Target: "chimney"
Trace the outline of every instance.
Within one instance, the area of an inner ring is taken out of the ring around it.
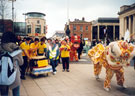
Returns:
[[[85,21],[85,19],[86,18],[82,17],[82,21]]]

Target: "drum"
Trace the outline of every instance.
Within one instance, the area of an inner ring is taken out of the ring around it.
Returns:
[[[52,72],[52,67],[48,65],[49,66],[38,68],[33,68],[33,70],[31,72],[32,74],[37,76],[41,74],[47,74]]]
[[[44,56],[34,56],[36,57],[32,57],[32,59],[30,61],[30,67],[32,68],[35,67],[33,68],[38,68],[48,66],[48,59]]]

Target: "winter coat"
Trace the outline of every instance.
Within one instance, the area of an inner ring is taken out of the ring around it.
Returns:
[[[16,78],[14,82],[14,83],[9,86],[12,90],[13,89],[20,85],[21,84],[20,75],[20,70],[19,66],[20,66],[24,64],[23,63],[22,53],[19,54],[13,57],[13,63],[15,68],[17,68]],[[5,43],[1,45],[0,48],[0,52],[5,51],[12,52],[20,48],[14,43]],[[17,66],[15,62],[17,59],[19,65],[18,67],[18,64]]]

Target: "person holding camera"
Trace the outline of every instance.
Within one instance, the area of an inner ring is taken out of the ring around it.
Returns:
[[[67,43],[67,40],[64,40],[63,39],[62,44],[60,48],[62,61],[63,69],[63,73],[65,70],[65,68],[68,73],[69,71],[69,63],[70,51],[70,47]]]

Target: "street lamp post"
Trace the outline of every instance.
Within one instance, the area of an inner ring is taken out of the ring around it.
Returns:
[[[26,25],[27,27],[26,20],[26,13],[21,14],[25,16],[25,34],[27,33],[26,30],[27,31],[26,27],[27,29]]]
[[[14,1],[12,0],[12,14],[13,26],[13,33],[14,31]]]
[[[66,31],[66,37],[67,35],[70,39],[70,35],[69,22],[69,0],[67,0],[67,18]]]
[[[13,33],[14,31],[14,2],[17,0],[8,0],[12,2],[12,18],[13,24],[12,29],[13,27]]]

